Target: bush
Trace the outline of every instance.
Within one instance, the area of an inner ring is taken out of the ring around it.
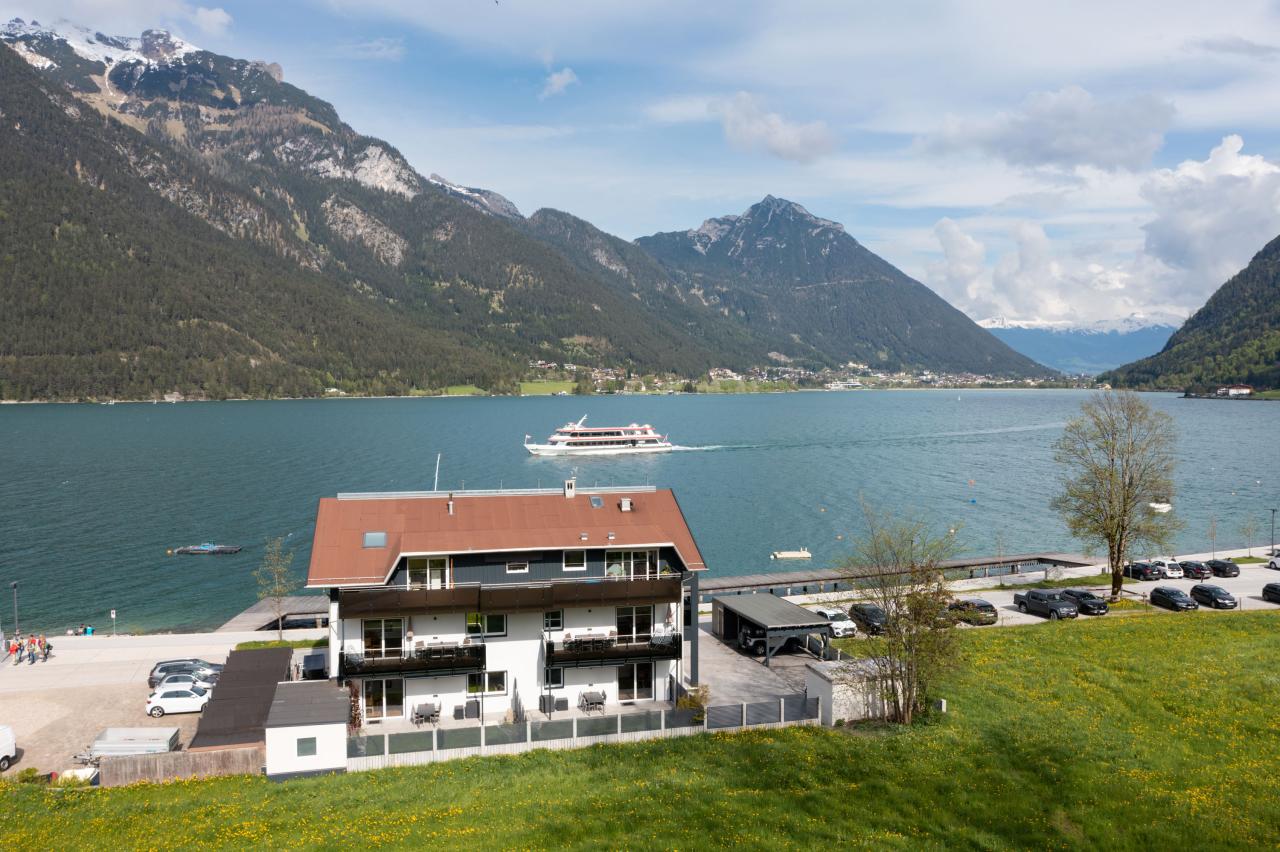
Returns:
[[[692,719],[696,722],[705,721],[706,709],[710,701],[710,690],[708,685],[701,684],[682,696],[677,701],[677,709],[692,710],[694,714]]]
[[[28,767],[17,773],[16,779],[19,783],[40,784],[47,784],[49,780],[47,775],[43,774],[35,767]]]

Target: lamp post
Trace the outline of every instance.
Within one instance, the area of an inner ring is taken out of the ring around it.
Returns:
[[[1271,556],[1274,557],[1280,554],[1276,554],[1275,537],[1275,524],[1277,509],[1272,507],[1271,511]]]
[[[13,597],[14,621],[14,632],[16,636],[20,631],[18,617],[18,581],[11,581],[11,586]]]

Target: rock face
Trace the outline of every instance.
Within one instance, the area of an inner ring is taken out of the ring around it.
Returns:
[[[859,244],[839,223],[813,215],[799,204],[769,195],[742,214],[709,219],[696,229],[656,234],[635,243],[661,262],[686,292],[695,294],[775,344],[771,349],[787,357],[860,362],[887,368],[920,367],[943,371],[1020,376],[1043,375],[1049,371],[1000,342],[927,288]]]
[[[463,187],[453,183],[432,172],[428,180],[433,184],[452,196],[483,212],[510,219],[521,219],[522,217],[517,207],[512,202],[495,192],[489,190],[470,187]]]
[[[379,261],[387,265],[397,267],[402,264],[408,248],[407,242],[387,226],[355,205],[331,195],[322,206],[329,229],[345,240],[361,243],[370,250]]]

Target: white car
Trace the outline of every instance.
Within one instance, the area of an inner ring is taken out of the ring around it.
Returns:
[[[1276,570],[1280,570],[1280,552],[1272,556],[1269,561],[1268,566],[1271,569]]]
[[[16,747],[16,739],[12,728],[7,725],[0,725],[0,772],[8,770],[16,756],[17,752]]]
[[[1162,571],[1165,579],[1184,579],[1184,573],[1179,563],[1172,559],[1153,559],[1150,564],[1154,565]]]
[[[155,718],[159,718],[169,713],[201,712],[210,697],[210,692],[198,686],[192,685],[154,692],[149,696],[146,707],[147,714]]]
[[[834,607],[823,607],[814,610],[816,614],[831,621],[833,635],[837,638],[842,638],[856,635],[857,630],[856,625],[845,611]]]
[[[194,685],[206,690],[212,690],[217,680],[216,674],[199,671],[192,672],[181,672],[168,675],[153,689],[158,692],[174,689],[185,689]]]

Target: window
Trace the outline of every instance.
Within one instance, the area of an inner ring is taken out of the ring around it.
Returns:
[[[564,686],[564,669],[559,667],[544,669],[544,688],[561,688]]]
[[[616,608],[616,622],[617,638],[620,643],[643,642],[649,641],[652,632],[653,606],[621,606]]]
[[[376,532],[365,532],[363,536],[363,548],[381,548],[386,546],[387,542],[387,533],[384,531]]]
[[[615,578],[630,578],[635,579],[658,576],[657,552],[653,551],[606,551],[606,575]]]
[[[316,737],[297,738],[296,745],[296,756],[301,757],[308,757],[317,755],[317,741]]]
[[[468,613],[466,621],[466,631],[469,636],[502,636],[507,634],[506,614],[496,614]]]
[[[506,565],[506,574],[527,574],[529,571],[529,566],[528,562],[508,562]]]
[[[468,694],[484,694],[489,695],[506,693],[506,671],[490,672],[473,672],[468,675],[467,688]]]
[[[602,508],[604,504],[603,502],[603,498],[597,495],[590,496],[590,504],[592,508],[597,509]]]
[[[549,611],[544,613],[544,630],[549,631],[555,631],[563,629],[563,610],[557,610],[555,611]]]
[[[403,619],[395,618],[393,619],[367,619],[363,621],[364,657],[376,659],[400,657],[403,649]]]
[[[569,550],[564,552],[564,571],[585,571],[587,567],[587,556],[585,550]]]
[[[448,573],[449,561],[448,557],[409,557],[407,561],[409,582],[411,586],[423,586],[434,589],[445,588],[448,584]]]

